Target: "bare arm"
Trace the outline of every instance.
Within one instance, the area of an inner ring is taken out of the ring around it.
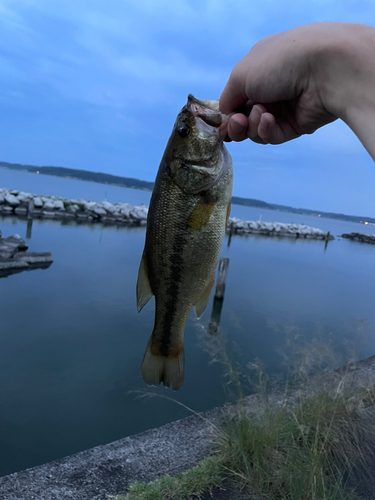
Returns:
[[[220,99],[220,110],[225,113],[233,112],[237,107],[246,104],[250,111],[250,115],[238,113],[231,118],[228,127],[228,134],[231,140],[239,141],[248,138],[260,143],[279,144],[313,132],[324,125],[340,117],[355,132],[371,156],[375,160],[375,29],[365,25],[342,23],[320,23],[299,27],[287,32],[274,35],[258,42],[251,50],[234,68]]]

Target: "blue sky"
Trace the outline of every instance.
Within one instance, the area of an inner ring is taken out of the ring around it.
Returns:
[[[0,0],[0,160],[25,164],[62,166],[104,172],[153,181],[176,116],[190,92],[200,99],[218,98],[235,63],[246,54],[254,43],[265,36],[303,24],[322,21],[360,22],[375,26],[375,2],[356,0],[265,0],[258,2],[249,0],[213,1],[145,0]],[[281,146],[263,146],[246,141],[228,146],[234,161],[234,195],[294,206],[375,217],[375,165],[352,132],[342,122],[336,122],[313,134]]]

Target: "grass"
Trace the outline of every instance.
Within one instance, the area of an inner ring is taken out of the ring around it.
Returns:
[[[374,423],[367,417],[364,407],[370,400],[373,404],[372,391],[367,390],[359,393],[321,392],[309,397],[301,396],[293,409],[285,407],[276,409],[268,408],[260,415],[238,414],[227,426],[225,437],[220,439],[220,453],[224,459],[223,466],[228,476],[236,480],[239,488],[248,490],[256,499],[279,500],[323,500],[353,499],[357,496],[346,487],[348,479],[354,475],[364,472],[374,455],[375,434]]]
[[[196,467],[174,477],[166,476],[150,484],[132,483],[126,496],[112,497],[118,500],[183,500],[196,497],[229,479],[233,481],[238,489],[247,492],[255,500],[352,500],[358,498],[348,485],[350,479],[366,472],[369,462],[374,458],[375,442],[375,430],[373,422],[366,413],[366,408],[374,404],[374,388],[344,391],[341,384],[332,391],[320,391],[310,396],[300,395],[292,404],[276,407],[267,406],[258,414],[249,414],[242,400],[236,413],[217,434],[214,454],[200,462]]]
[[[208,339],[203,335],[204,346],[212,357],[212,362],[220,362],[224,369],[225,390],[228,396],[236,394],[238,402],[220,429],[215,428],[216,437],[211,456],[205,459],[192,469],[173,477],[167,476],[148,484],[134,482],[130,486],[126,496],[110,497],[115,500],[186,500],[199,497],[205,492],[229,483],[253,500],[354,500],[358,498],[352,486],[369,474],[369,466],[375,462],[375,419],[369,416],[368,408],[375,405],[375,386],[356,388],[355,380],[345,375],[329,390],[325,388],[312,390],[311,377],[319,373],[323,384],[328,379],[321,375],[337,363],[332,346],[317,338],[307,345],[299,341],[293,329],[292,336],[292,352],[286,356],[287,363],[286,388],[282,403],[271,403],[268,398],[269,380],[259,359],[247,365],[246,373],[228,352],[225,338],[216,337]],[[257,413],[247,410],[244,394],[247,385],[257,392],[259,403]]]
[[[203,492],[211,490],[215,486],[220,486],[222,482],[222,468],[220,459],[217,457],[210,457],[204,459],[195,467],[184,473],[180,473],[173,477],[167,475],[156,481],[148,484],[135,482],[130,485],[129,492],[126,496],[109,497],[118,500],[166,500],[170,499],[177,500],[185,500],[193,495],[200,496]]]

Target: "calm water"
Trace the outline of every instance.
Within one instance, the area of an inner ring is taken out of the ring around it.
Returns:
[[[0,475],[30,467],[184,417],[189,413],[174,403],[160,398],[140,399],[128,391],[145,388],[139,373],[139,367],[153,324],[154,305],[151,301],[138,316],[135,304],[135,286],[145,233],[143,228],[134,229],[68,224],[47,220],[33,222],[30,251],[52,251],[54,262],[49,269],[19,273],[0,280]],[[212,363],[212,352],[224,340],[230,353],[239,353],[243,363],[260,358],[270,373],[276,374],[282,371],[283,353],[288,351],[288,344],[307,344],[315,338],[322,338],[336,346],[337,352],[366,357],[375,353],[375,310],[373,304],[375,293],[375,246],[335,239],[324,250],[324,242],[303,240],[233,236],[229,249],[225,239],[222,255],[230,258],[229,272],[218,340],[209,338],[207,331],[212,305],[212,299],[200,322],[190,315],[185,332],[185,382],[178,394],[162,388],[153,389],[153,393],[171,396],[199,412],[224,403],[228,398],[223,371],[220,364]],[[37,193],[82,198],[101,201],[106,197],[112,202],[148,203],[150,193],[146,192],[0,169],[0,186]],[[301,222],[330,231],[334,235],[354,231],[375,233],[375,228],[346,222],[233,206],[232,215],[251,220],[258,219],[285,222]],[[26,237],[26,222],[13,217],[0,217],[0,228],[5,237],[16,233]]]

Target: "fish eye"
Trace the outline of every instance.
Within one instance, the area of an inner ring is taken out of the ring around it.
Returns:
[[[184,137],[188,136],[190,132],[190,128],[184,123],[182,123],[178,126],[177,131],[180,137],[184,138]]]

